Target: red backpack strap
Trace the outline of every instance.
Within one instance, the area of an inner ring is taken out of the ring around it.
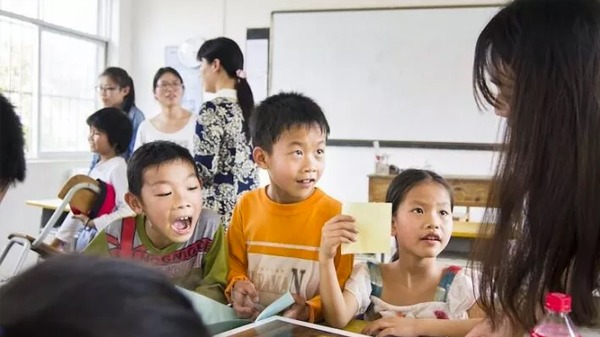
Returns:
[[[134,246],[134,241],[136,230],[136,217],[127,217],[122,220],[121,236],[120,245],[119,256],[123,258],[133,258]]]

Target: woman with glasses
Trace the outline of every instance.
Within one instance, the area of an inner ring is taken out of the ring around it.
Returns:
[[[153,84],[154,96],[161,108],[161,112],[153,118],[145,121],[140,125],[136,138],[135,145],[135,149],[139,148],[143,144],[158,140],[172,141],[186,148],[193,154],[193,139],[195,131],[196,116],[182,107],[181,103],[184,91],[184,85],[183,80],[179,73],[174,69],[170,67],[163,67],[158,70],[154,77]]]
[[[127,150],[122,154],[127,161],[134,149],[135,139],[139,126],[145,118],[144,115],[135,104],[135,93],[133,81],[129,75],[124,69],[117,67],[110,67],[105,69],[99,77],[99,81],[96,88],[104,107],[112,107],[121,109],[127,116],[132,123],[133,127],[133,134]],[[92,169],[99,159],[96,155],[93,160]]]

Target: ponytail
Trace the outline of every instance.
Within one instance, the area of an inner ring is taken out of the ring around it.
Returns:
[[[254,102],[253,93],[250,86],[245,77],[238,77],[235,87],[237,94],[237,99],[239,104],[241,108],[244,119],[242,129],[246,136],[247,140],[250,140],[249,123],[250,118],[252,113],[254,109]]]

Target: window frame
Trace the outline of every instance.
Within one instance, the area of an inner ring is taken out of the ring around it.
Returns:
[[[36,26],[37,43],[33,69],[34,78],[33,81],[32,108],[31,133],[31,143],[26,154],[28,160],[76,160],[90,157],[90,151],[59,151],[45,152],[41,151],[41,130],[40,123],[42,116],[41,68],[43,51],[41,47],[42,45],[42,34],[46,32],[93,43],[98,46],[97,65],[98,74],[106,67],[109,54],[109,44],[110,40],[107,36],[110,29],[110,17],[112,0],[98,0],[98,35],[91,34],[55,24],[49,22],[0,9],[0,16]],[[96,107],[100,106],[96,100]]]

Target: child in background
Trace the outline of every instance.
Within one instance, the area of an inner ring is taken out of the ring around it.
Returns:
[[[174,283],[223,303],[227,302],[223,293],[227,271],[226,248],[224,238],[224,232],[220,217],[210,209],[202,209],[201,184],[195,162],[188,150],[174,143],[165,141],[156,141],[144,145],[134,152],[128,164],[127,173],[129,191],[126,195],[127,202],[137,215],[113,222],[100,233],[96,237],[85,250],[86,254],[93,255],[110,256],[141,261],[163,271]]]
[[[136,136],[135,145],[135,149],[147,143],[158,140],[172,141],[184,147],[193,154],[194,146],[194,138],[196,126],[197,116],[182,107],[181,102],[185,88],[182,77],[174,68],[168,67],[163,67],[157,71],[153,80],[153,84],[154,96],[160,105],[161,109],[160,113],[151,119],[143,121]]]
[[[209,335],[201,320],[194,312],[192,305],[186,297],[182,294],[159,273],[135,264],[109,259],[104,259],[75,255],[55,256],[39,264],[12,279],[0,288],[0,337],[61,337],[66,336],[89,337],[125,337],[134,336],[157,337],[167,336],[190,337],[203,337]]]
[[[118,219],[129,216],[133,213],[125,201],[124,196],[128,189],[126,173],[127,166],[125,160],[121,155],[127,150],[132,132],[131,122],[121,110],[116,108],[103,108],[88,117],[86,121],[90,128],[88,139],[91,151],[99,156],[99,161],[88,175],[94,179],[99,179],[115,188],[115,209],[110,213],[91,219],[85,214],[76,214],[70,213],[61,225],[51,245],[55,248],[65,248],[69,247],[78,231],[83,230],[101,231],[110,223]]]
[[[316,187],[325,167],[325,150],[329,127],[321,108],[309,98],[296,93],[282,93],[268,98],[259,105],[250,120],[251,137],[254,144],[254,161],[269,173],[271,184],[266,187],[244,193],[236,204],[228,231],[229,261],[230,268],[226,293],[239,317],[255,317],[259,312],[259,307],[267,305],[289,290],[294,296],[297,302],[282,314],[287,317],[313,322],[321,320],[321,301],[319,297],[319,275],[318,252],[321,236],[321,229],[326,221],[336,217],[341,211],[341,204]],[[343,286],[352,269],[353,256],[332,252],[332,267],[337,277],[337,287]]]
[[[100,74],[97,89],[102,103],[104,107],[111,107],[120,109],[132,123],[132,134],[127,150],[123,151],[122,155],[127,162],[133,152],[135,140],[139,126],[145,118],[144,114],[139,109],[135,103],[135,90],[133,80],[124,69],[117,67],[108,67]],[[99,158],[96,154],[93,160],[92,167],[98,162]]]
[[[391,263],[379,264],[369,262],[356,265],[343,291],[339,287],[334,264],[334,258],[341,243],[356,241],[356,228],[352,218],[348,216],[340,217],[338,222],[330,222],[324,226],[319,257],[321,272],[320,291],[325,321],[335,327],[344,328],[356,314],[364,314],[368,320],[375,320],[364,327],[363,334],[383,336],[464,336],[478,323],[482,321],[480,311],[477,304],[471,275],[457,266],[442,267],[437,264],[436,258],[447,245],[452,233],[453,224],[452,219],[453,201],[451,189],[445,180],[433,171],[411,169],[404,171],[393,180],[387,191],[386,201],[393,204],[392,234],[396,239],[398,250]]]

